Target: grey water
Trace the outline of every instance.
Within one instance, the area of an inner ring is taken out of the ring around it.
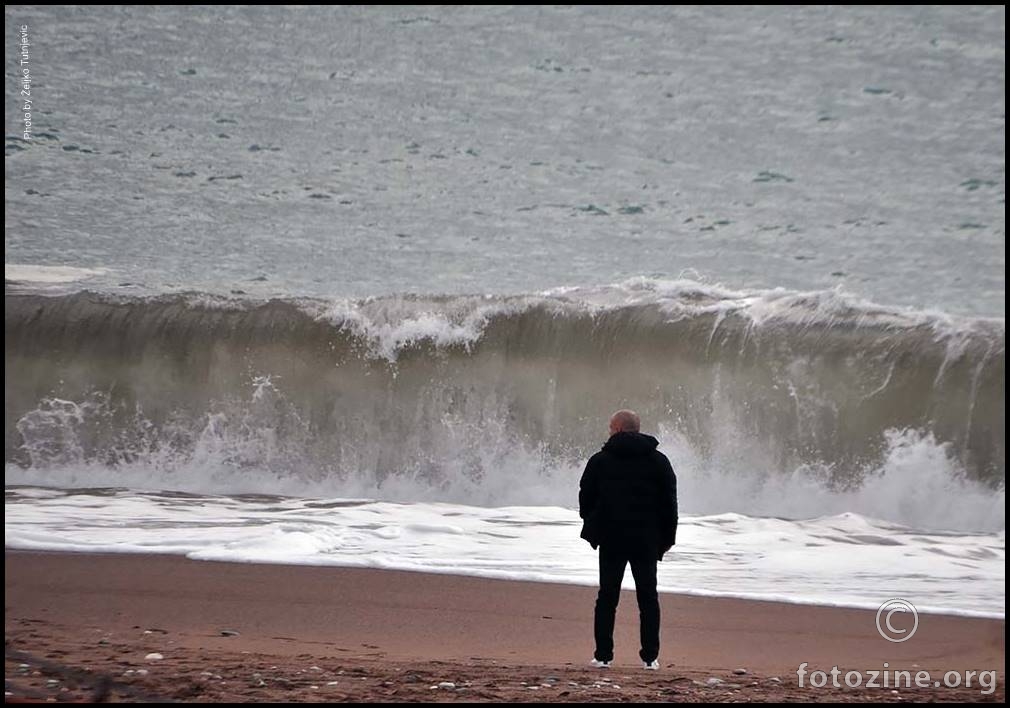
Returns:
[[[5,263],[99,269],[87,286],[142,295],[182,289],[256,296],[368,296],[395,293],[527,293],[560,286],[595,287],[634,278],[689,279],[736,288],[841,289],[874,302],[972,316],[1003,317],[1005,290],[1005,7],[599,7],[427,8],[397,7],[7,7],[8,59],[5,65]],[[31,45],[33,135],[24,140],[15,30],[26,25]]]

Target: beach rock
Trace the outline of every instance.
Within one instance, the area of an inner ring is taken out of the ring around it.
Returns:
[[[442,689],[450,690],[451,689],[455,689],[456,687],[455,683],[446,681],[440,682],[437,686],[437,688]]]
[[[734,676],[735,675],[747,675],[748,671],[744,668],[738,668],[733,671]]]
[[[240,636],[240,633],[238,631],[225,629],[220,631],[220,635],[226,637],[231,637]]]
[[[716,677],[711,677],[705,682],[709,686],[718,686],[723,684],[723,680]]]
[[[156,661],[163,660],[164,656],[159,653],[153,652],[145,655],[145,660],[150,661]]]

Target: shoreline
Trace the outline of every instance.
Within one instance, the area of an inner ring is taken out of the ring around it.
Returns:
[[[169,557],[199,563],[209,563],[306,568],[407,573],[477,579],[493,582],[510,582],[567,587],[596,588],[596,583],[582,583],[575,581],[521,579],[484,574],[465,573],[439,569],[384,568],[349,565],[300,563],[277,561],[224,560],[192,558],[183,553],[126,551],[118,552],[103,550],[96,551],[5,547],[5,553],[45,555],[77,555],[119,557],[123,556],[146,557]],[[826,602],[803,598],[769,597],[744,593],[720,593],[716,591],[706,591],[664,590],[660,587],[659,594],[687,598],[736,600],[742,602],[769,603],[777,605],[876,612],[879,605],[838,602]],[[916,602],[915,606],[919,615],[939,616],[957,618],[1005,621],[1005,615],[981,611],[922,606]]]

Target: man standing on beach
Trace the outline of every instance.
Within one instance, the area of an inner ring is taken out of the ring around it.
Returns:
[[[630,563],[635,583],[640,614],[641,658],[646,669],[658,670],[660,611],[657,589],[657,563],[675,543],[678,514],[676,477],[668,458],[657,450],[658,439],[641,433],[639,416],[630,410],[620,410],[612,415],[609,426],[610,438],[588,462],[580,483],[580,515],[584,522],[581,536],[599,551],[600,588],[595,608],[594,629],[596,647],[591,666],[608,668],[614,656],[613,630],[625,567]]]

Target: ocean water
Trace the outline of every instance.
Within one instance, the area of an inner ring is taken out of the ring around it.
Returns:
[[[821,290],[842,287],[876,302],[963,314],[1003,316],[1005,287],[1005,7],[986,7],[315,8],[37,7],[5,9],[7,26],[27,25],[34,50],[34,138],[23,141],[13,62],[5,69],[5,262],[105,269],[93,282],[113,289],[243,291],[258,295],[369,296],[393,292],[524,293],[562,286],[604,285],[633,277],[692,278],[739,287]]]
[[[898,595],[927,610],[1003,616],[1005,599],[1005,8],[94,8],[6,7],[8,27],[29,26],[33,135],[24,139],[17,67],[8,61],[5,109],[5,544],[9,548],[178,553],[205,559],[370,566],[592,584],[596,557],[578,537],[577,484],[586,458],[602,444],[610,411],[634,407],[677,469],[684,528],[659,577],[663,590],[872,607]]]

